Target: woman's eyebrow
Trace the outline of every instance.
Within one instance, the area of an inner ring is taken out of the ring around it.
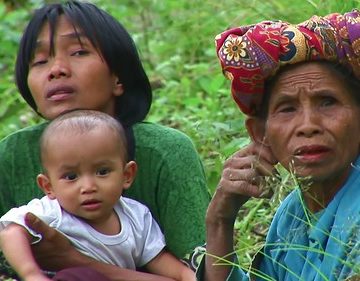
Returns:
[[[85,39],[87,38],[84,33],[80,32],[70,32],[72,33],[60,34],[59,37],[73,39],[79,39],[83,38]]]
[[[72,33],[61,34],[58,36],[65,39],[74,40],[80,41],[87,40],[87,38],[84,33],[78,32],[70,32]],[[40,48],[43,46],[48,44],[48,41],[46,40],[37,40],[35,46],[35,48]]]

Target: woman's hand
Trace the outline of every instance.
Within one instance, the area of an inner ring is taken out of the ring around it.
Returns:
[[[251,197],[261,197],[264,193],[261,186],[265,176],[271,175],[274,171],[274,166],[277,162],[269,148],[260,143],[252,142],[250,145],[232,155],[225,163],[221,178],[215,193],[209,205],[206,216],[207,242],[207,253],[205,257],[205,269],[204,280],[209,281],[219,281],[226,280],[231,269],[230,265],[234,260],[233,237],[234,223],[238,212],[241,206]],[[224,260],[230,262],[224,266]]]
[[[264,176],[271,176],[275,171],[274,166],[277,162],[270,149],[266,146],[260,143],[253,142],[246,147],[232,155],[224,164],[222,175],[215,193],[208,209],[207,220],[222,220],[225,222],[233,223],[237,215],[239,209],[249,198],[254,197],[259,198],[265,196],[264,184],[265,180]]]
[[[38,264],[44,269],[52,271],[58,271],[66,268],[82,266],[83,267],[89,267],[99,272],[111,280],[118,281],[131,281],[135,280],[142,281],[169,281],[173,279],[161,276],[132,270],[119,267],[114,265],[102,263],[80,253],[74,248],[66,237],[54,229],[50,227],[33,214],[28,213],[25,218],[26,225],[38,233],[43,237],[40,243],[38,243],[32,246],[32,250]]]
[[[36,232],[42,235],[42,241],[33,245],[32,246],[32,251],[35,258],[38,264],[44,269],[51,271],[57,271],[68,267],[72,265],[71,262],[72,258],[76,257],[81,255],[71,244],[67,238],[59,232],[46,224],[33,214],[31,213],[27,213],[25,219],[26,225]]]

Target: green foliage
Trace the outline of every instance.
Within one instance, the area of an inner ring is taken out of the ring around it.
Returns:
[[[249,142],[244,125],[244,117],[236,107],[230,96],[229,83],[222,75],[215,53],[214,42],[215,35],[232,26],[248,24],[268,19],[279,19],[295,23],[303,21],[313,14],[324,15],[331,12],[344,12],[360,6],[360,0],[339,1],[335,0],[245,0],[209,0],[205,1],[195,0],[191,1],[181,0],[176,1],[146,0],[94,0],[93,2],[106,10],[122,22],[134,38],[154,89],[154,100],[148,120],[164,124],[182,130],[192,138],[204,162],[210,190],[213,192],[220,177],[224,160],[241,147]],[[32,9],[41,6],[42,0],[30,1],[7,1],[17,4],[16,8],[4,2],[0,3],[0,93],[0,138],[18,129],[42,121],[39,117],[30,110],[17,92],[14,81],[14,66],[16,51],[20,36]],[[236,234],[239,250],[246,244],[246,253],[250,252],[253,244],[261,243],[274,210],[280,201],[280,197],[271,204],[268,200],[256,201],[249,201],[246,207],[240,213],[240,218],[236,225]],[[241,262],[246,264],[252,259],[249,253]],[[278,192],[281,196],[287,192]],[[285,184],[281,183],[278,189]]]
[[[1,94],[0,99],[0,138],[16,130],[34,123],[38,121],[26,106],[20,95],[18,93],[15,85],[14,76],[14,66],[16,58],[16,51],[21,34],[32,7],[24,7],[21,9],[12,9],[12,6],[8,6],[3,3],[0,3],[0,37],[2,38],[0,46],[0,90]]]

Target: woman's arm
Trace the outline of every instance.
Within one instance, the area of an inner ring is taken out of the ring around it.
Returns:
[[[54,229],[50,227],[38,218],[29,212],[25,219],[27,226],[43,236],[42,241],[32,246],[32,249],[37,262],[41,265],[42,268],[53,271],[57,271],[63,269],[76,266],[85,266],[96,270],[111,280],[118,281],[173,281],[172,279],[148,273],[139,272],[100,262],[87,256],[82,254],[74,248],[66,237]]]
[[[216,191],[208,208],[206,217],[207,239],[207,251],[205,259],[205,267],[204,280],[209,281],[219,281],[226,280],[232,268],[231,264],[234,262],[233,235],[234,223],[238,212],[241,206],[251,197],[261,197],[263,192],[259,186],[264,176],[271,175],[274,170],[273,166],[276,162],[270,150],[259,144],[254,142],[236,153],[225,162],[221,178]]]
[[[191,269],[186,266],[181,262],[173,255],[166,251],[163,251],[158,255],[145,266],[148,271],[152,273],[171,278],[177,281],[196,281],[195,274]]]
[[[0,232],[0,245],[5,257],[9,263],[14,269],[21,278],[26,281],[50,281],[50,279],[45,276],[40,268],[36,262],[32,254],[30,245],[31,241],[31,236],[24,227],[17,224],[10,224]]]

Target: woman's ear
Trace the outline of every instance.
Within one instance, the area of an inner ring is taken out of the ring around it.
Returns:
[[[123,94],[124,90],[123,85],[120,80],[121,79],[117,78],[115,79],[114,92],[113,90],[114,96],[121,96]]]
[[[257,117],[248,117],[245,122],[246,128],[249,134],[252,141],[258,143],[268,146],[267,140],[266,139],[265,120],[262,119]]]
[[[130,161],[125,165],[124,170],[124,178],[123,187],[124,189],[128,189],[131,185],[135,178],[137,170],[137,166],[136,162],[132,161]]]
[[[52,186],[50,180],[47,175],[43,174],[39,174],[37,177],[37,183],[39,187],[51,200],[56,199],[56,197],[53,191]]]

